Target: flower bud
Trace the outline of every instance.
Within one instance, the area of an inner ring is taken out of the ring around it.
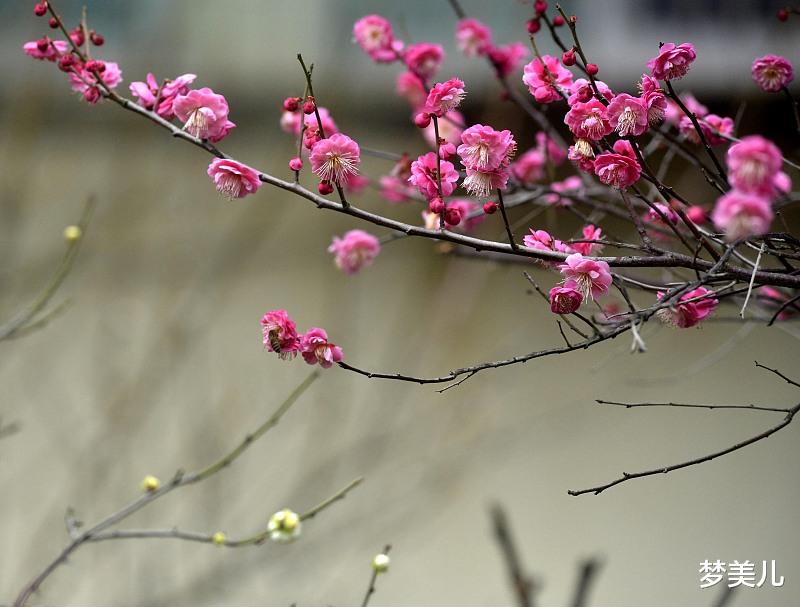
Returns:
[[[427,113],[421,112],[416,114],[414,118],[414,122],[417,127],[421,128],[425,128],[429,126],[431,122],[431,116]]]
[[[377,573],[384,573],[388,571],[390,563],[390,557],[386,554],[382,553],[375,556],[372,563],[373,570]]]
[[[438,215],[441,214],[445,207],[445,206],[441,198],[435,197],[429,201],[428,207],[431,212]]]
[[[491,201],[487,201],[483,206],[484,213],[489,215],[493,214],[497,211],[498,207],[497,203]]]
[[[562,54],[562,63],[566,66],[574,66],[576,63],[576,59],[575,50],[574,48],[566,51]]]
[[[453,207],[448,207],[445,212],[445,223],[452,226],[456,226],[461,222],[462,218],[460,209]]]
[[[95,32],[90,33],[90,41],[96,46],[101,46],[103,45],[105,41],[103,36],[102,35]]]
[[[590,76],[594,76],[598,74],[599,70],[599,68],[596,64],[592,63],[588,63],[586,66],[586,70],[587,72]]]
[[[217,531],[212,536],[211,540],[214,545],[221,546],[225,544],[227,538],[225,534],[221,531]]]
[[[296,97],[287,97],[283,103],[283,108],[285,111],[294,112],[298,110],[299,106],[300,99]]]
[[[49,27],[52,29],[57,29],[59,26],[58,21],[53,17],[51,17],[48,22]]]
[[[789,18],[789,12],[786,8],[782,8],[777,11],[777,19],[782,22],[786,22]]]
[[[529,34],[534,34],[540,31],[541,27],[541,23],[538,18],[534,18],[527,21],[526,26],[527,30]]]
[[[328,195],[332,193],[334,188],[329,181],[321,181],[318,186],[318,191],[322,196]]]
[[[553,26],[555,27],[559,27],[564,26],[565,22],[564,18],[560,15],[556,15],[553,19]]]
[[[65,228],[63,234],[65,240],[69,243],[73,243],[79,240],[82,236],[82,231],[80,227],[76,225],[70,225]]]
[[[311,97],[304,102],[302,109],[304,114],[309,115],[315,112],[316,106],[314,101]]]
[[[142,489],[146,492],[151,493],[157,491],[160,487],[160,480],[156,477],[151,475],[147,475],[143,480],[141,484]]]
[[[280,543],[288,543],[296,539],[301,534],[302,523],[298,514],[289,509],[284,509],[273,514],[269,521],[267,529],[271,540]]]
[[[303,160],[299,157],[293,157],[289,162],[289,168],[294,171],[300,171],[303,166]]]
[[[47,12],[47,6],[46,2],[38,2],[34,7],[34,14],[39,17],[44,16]]]

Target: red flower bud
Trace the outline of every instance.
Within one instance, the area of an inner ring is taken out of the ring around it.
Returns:
[[[553,19],[553,23],[554,27],[559,27],[564,26],[565,22],[564,18],[560,15],[556,15]]]
[[[300,99],[296,97],[287,97],[283,103],[283,108],[285,111],[294,112],[298,110],[299,106]]]
[[[445,223],[448,225],[454,226],[458,225],[461,221],[461,212],[458,208],[454,207],[446,208],[445,215]]]
[[[46,2],[38,2],[34,7],[34,14],[39,17],[44,16],[47,12],[47,6]]]
[[[586,66],[586,70],[587,72],[590,76],[594,76],[598,74],[599,70],[599,68],[596,64],[592,63],[588,63]]]
[[[441,214],[445,207],[445,206],[441,198],[435,197],[430,200],[428,205],[429,211],[437,215]]]
[[[48,49],[50,43],[49,39],[47,37],[37,40],[37,47],[39,51],[44,52]]]
[[[575,50],[574,48],[564,52],[562,55],[562,63],[566,66],[574,66],[576,63],[576,59]]]
[[[309,115],[315,112],[316,107],[313,99],[309,98],[303,105],[302,109],[304,114]]]
[[[90,41],[96,46],[101,46],[103,45],[105,41],[103,36],[102,35],[95,32],[90,33]]]
[[[491,201],[487,201],[483,206],[484,213],[489,215],[493,214],[497,211],[498,207],[497,203]]]
[[[548,3],[544,0],[536,0],[534,3],[534,9],[537,15],[541,15],[546,11],[548,7]]]
[[[422,112],[419,113],[414,116],[414,122],[417,127],[421,128],[425,128],[430,125],[431,117],[428,113]]]
[[[527,30],[529,34],[534,34],[541,30],[541,22],[537,17],[532,19],[528,20],[526,24]]]
[[[329,181],[321,181],[318,186],[318,190],[320,194],[324,196],[333,193],[333,187]]]
[[[52,29],[57,29],[59,26],[58,21],[53,17],[51,17],[48,22],[49,27]]]
[[[782,22],[786,22],[788,20],[789,16],[789,12],[786,8],[782,8],[777,11],[777,19]]]
[[[63,54],[58,60],[58,66],[60,70],[66,72],[70,72],[72,67],[76,62],[74,57],[70,54]]]

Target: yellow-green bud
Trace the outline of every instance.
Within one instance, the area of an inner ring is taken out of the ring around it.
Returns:
[[[390,562],[390,557],[386,554],[382,553],[375,556],[373,560],[372,565],[373,569],[378,573],[384,573],[388,571]]]
[[[296,539],[301,533],[302,524],[299,515],[290,509],[284,509],[273,514],[269,521],[267,529],[270,535],[271,540],[281,543],[287,543]]]
[[[212,543],[219,546],[224,545],[227,539],[225,533],[218,531],[213,534],[212,539]]]
[[[82,236],[82,231],[80,227],[76,225],[70,225],[65,228],[63,234],[66,241],[70,243],[73,243],[79,240]]]
[[[146,492],[151,493],[157,491],[160,487],[160,480],[156,477],[151,475],[147,475],[143,480],[141,484],[142,489]]]

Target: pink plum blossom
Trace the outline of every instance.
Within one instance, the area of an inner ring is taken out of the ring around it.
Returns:
[[[583,138],[595,141],[609,134],[614,130],[609,120],[606,106],[596,99],[592,98],[586,103],[576,102],[565,115],[564,120],[572,133],[578,138]]]
[[[657,80],[651,76],[643,73],[640,85],[641,95],[641,99],[647,109],[648,121],[652,126],[662,121],[666,116],[668,104],[667,99]]]
[[[416,186],[422,195],[429,200],[439,195],[437,176],[437,157],[435,152],[430,152],[421,156],[411,164],[411,175],[408,180],[412,185]],[[455,189],[459,176],[453,164],[448,161],[440,160],[442,196],[450,196]]]
[[[578,310],[583,301],[583,296],[578,290],[571,286],[556,286],[551,289],[549,295],[551,310],[553,313],[561,315],[574,313]]]
[[[593,299],[607,293],[612,281],[609,265],[605,262],[586,259],[579,253],[573,253],[567,257],[565,261],[559,268],[565,279],[565,286],[571,286],[580,292],[584,300]]]
[[[324,181],[333,182],[344,185],[349,177],[357,174],[360,162],[360,149],[357,143],[345,134],[335,133],[329,137],[318,141],[312,148],[309,156],[313,172]]]
[[[761,89],[766,92],[777,92],[786,87],[793,81],[793,68],[791,63],[784,57],[770,54],[754,60],[751,69],[752,78]]]
[[[456,40],[459,50],[467,56],[472,57],[486,54],[492,43],[492,36],[490,28],[474,18],[464,18],[459,21],[456,27]]]
[[[775,175],[780,171],[782,160],[781,152],[775,144],[759,135],[751,135],[744,138],[730,147],[727,153],[727,164],[730,172],[729,178],[733,187],[746,192],[755,192],[769,195],[773,192]]]
[[[680,328],[689,328],[697,325],[714,311],[719,302],[712,291],[704,287],[699,287],[681,296],[676,303],[667,308],[658,309],[656,315],[663,323]],[[658,292],[657,297],[660,302],[665,296],[665,292]]]
[[[301,336],[301,342],[300,346],[303,359],[310,365],[318,364],[324,368],[329,368],[335,363],[341,362],[343,358],[342,349],[334,344],[329,342],[327,334],[325,330],[320,328],[311,328],[305,334]]]
[[[205,87],[200,89],[191,90],[184,95],[178,95],[173,102],[173,109],[178,119],[184,122],[184,130],[196,137],[202,139],[209,139],[217,141],[222,138],[227,131],[234,126],[228,119],[229,106],[224,96],[216,93],[210,88]]]
[[[296,329],[296,324],[289,316],[286,310],[277,309],[266,312],[261,320],[263,343],[268,351],[277,353],[283,359],[294,358],[300,350],[300,341]]]
[[[728,141],[723,135],[730,137],[733,133],[734,123],[732,119],[728,117],[721,117],[715,114],[708,114],[697,120],[708,144],[714,146],[726,144]],[[692,122],[687,116],[683,116],[680,120],[678,127],[681,133],[691,142],[699,145],[701,142],[699,135]]]
[[[594,171],[602,183],[620,189],[626,188],[634,184],[639,178],[641,174],[641,168],[635,157],[630,143],[625,140],[618,140],[614,145],[614,153],[607,152],[598,155],[594,162]]]
[[[696,52],[692,43],[685,43],[678,45],[671,43],[665,43],[660,47],[659,54],[654,58],[648,61],[647,65],[654,77],[659,80],[670,80],[679,79],[686,75],[692,62],[696,59]]]
[[[47,38],[39,40],[27,42],[23,46],[24,53],[31,57],[39,60],[56,61],[58,57],[68,52],[69,48],[69,42],[62,40],[51,40]]]
[[[491,171],[508,164],[516,150],[516,143],[512,134],[509,130],[498,131],[490,126],[476,124],[463,131],[461,135],[461,143],[457,150],[463,164],[466,168],[481,171]]]
[[[558,58],[545,54],[541,59],[535,58],[524,67],[523,83],[527,85],[530,92],[538,103],[550,103],[561,99],[564,92],[569,91],[573,81],[573,74],[561,64]]]
[[[385,200],[392,203],[401,203],[408,202],[411,198],[412,191],[407,184],[407,177],[405,180],[397,176],[391,175],[384,175],[379,178],[380,192],[381,197]]]
[[[85,101],[91,104],[97,103],[102,97],[102,91],[97,82],[98,76],[106,86],[111,89],[115,88],[122,80],[122,73],[117,63],[113,62],[103,62],[105,69],[101,72],[91,72],[85,69],[85,67],[76,65],[69,74],[72,90],[81,93]]]
[[[359,19],[354,25],[353,32],[354,38],[364,52],[368,54],[370,58],[379,63],[390,63],[397,60],[396,44],[391,24],[381,16],[372,14]]]
[[[652,208],[647,212],[646,217],[651,223],[665,223],[664,218],[666,218],[666,222],[673,225],[677,225],[679,218],[678,214],[671,208],[669,206],[662,203],[654,203],[653,205],[658,211]]]
[[[506,164],[493,170],[487,171],[482,171],[470,168],[466,168],[466,176],[463,182],[463,187],[471,194],[478,197],[485,197],[490,195],[493,190],[505,190],[510,176],[510,169]]]
[[[595,153],[590,141],[587,139],[578,138],[573,145],[569,147],[567,157],[577,165],[580,170],[590,173],[594,173],[594,161]]]
[[[196,79],[196,74],[184,74],[168,81],[161,85],[152,73],[148,73],[145,81],[132,82],[129,87],[132,94],[139,99],[139,104],[146,109],[153,110],[158,98],[158,107],[156,111],[158,115],[167,120],[174,118],[174,101],[178,96],[187,94],[189,90],[188,86]]]
[[[583,78],[579,78],[573,82],[570,88],[568,100],[568,104],[571,106],[578,102],[585,103],[594,97],[594,92],[591,86],[591,82],[587,79]],[[603,97],[610,101],[614,96],[613,92],[605,82],[599,80],[595,80],[595,84]]]
[[[532,148],[523,153],[511,165],[511,172],[515,179],[523,186],[531,186],[543,178],[546,161],[543,152],[537,148]]]
[[[422,111],[430,115],[440,117],[459,106],[465,94],[464,83],[461,79],[453,78],[442,83],[437,83],[431,87],[424,105]]]
[[[553,238],[547,231],[530,229],[528,234],[523,237],[523,244],[527,247],[538,250],[566,253],[571,253],[572,251],[569,246],[564,243],[560,240]]]
[[[215,158],[209,165],[207,173],[212,179],[218,191],[229,199],[240,198],[257,191],[261,185],[260,175],[258,171],[244,164],[231,159]]]
[[[342,237],[334,237],[332,242],[327,251],[333,253],[336,266],[349,275],[357,273],[361,268],[371,265],[380,251],[380,243],[376,237],[362,230],[357,229],[346,232]]]
[[[444,58],[444,50],[440,45],[423,42],[414,44],[408,46],[403,53],[404,60],[410,71],[422,78],[427,80],[436,74]]]
[[[602,250],[604,245],[599,242],[574,242],[569,245],[572,250],[585,256],[593,256]],[[603,236],[601,228],[588,224],[582,230],[582,240],[593,241],[601,241]]]
[[[520,65],[528,55],[528,50],[525,45],[519,42],[514,42],[507,45],[490,47],[487,52],[488,56],[495,68],[500,79],[506,78],[518,70]]]
[[[718,229],[725,233],[726,240],[731,241],[762,235],[768,232],[773,218],[773,211],[769,200],[760,194],[743,192],[734,189],[718,199],[711,217],[713,222]]]
[[[643,100],[625,93],[620,93],[612,99],[607,109],[607,114],[610,125],[614,128],[621,137],[634,136],[640,136],[646,131],[649,125],[649,119],[647,107]]]

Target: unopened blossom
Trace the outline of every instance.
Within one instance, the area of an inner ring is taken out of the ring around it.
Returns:
[[[405,71],[398,74],[396,81],[395,89],[398,95],[407,99],[413,110],[415,111],[425,103],[427,95],[424,85],[418,76],[409,71]]]
[[[68,52],[69,48],[68,42],[61,40],[51,40],[47,37],[40,40],[27,42],[23,46],[24,53],[31,57],[39,60],[56,61],[62,55]]]
[[[260,175],[258,171],[242,163],[231,159],[215,158],[209,165],[207,172],[212,179],[218,191],[228,199],[241,198],[257,191],[261,185]]]
[[[490,28],[474,18],[464,18],[457,23],[455,36],[457,44],[460,51],[469,57],[473,57],[485,54],[490,47],[492,42],[492,36]]]
[[[421,42],[408,46],[403,53],[403,58],[410,71],[425,79],[433,77],[441,66],[444,58],[444,50],[440,45],[425,42]]]
[[[663,323],[680,328],[687,328],[695,326],[710,315],[715,309],[719,302],[712,291],[704,287],[700,287],[686,293],[679,298],[677,303],[673,303],[670,307],[658,309],[656,315]],[[660,302],[665,296],[665,292],[658,292],[657,297]]]
[[[290,134],[299,135],[301,131],[302,125],[306,125],[306,130],[318,133],[318,123],[316,114],[319,113],[324,131],[326,136],[330,136],[340,131],[339,130],[328,109],[321,106],[317,106],[316,111],[308,115],[298,111],[293,112],[289,111],[284,111],[281,116],[280,123],[282,130]]]
[[[191,90],[184,95],[180,95],[175,98],[173,105],[173,109],[178,119],[184,122],[184,129],[190,134],[201,139],[214,139],[218,140],[233,126],[228,119],[229,107],[224,96],[216,93],[210,88],[205,87],[200,89]]]
[[[283,359],[290,359],[295,357],[300,349],[300,340],[296,330],[296,324],[289,316],[286,310],[277,309],[266,312],[260,321],[263,339],[263,344],[267,351],[276,353]]]
[[[641,168],[635,157],[633,150],[629,142],[625,140],[619,140],[613,145],[614,153],[605,152],[596,156],[594,163],[594,171],[602,183],[620,189],[626,188],[634,184],[639,178],[641,174]]]
[[[444,160],[439,161],[438,166],[436,152],[430,152],[421,156],[411,164],[411,175],[408,181],[417,188],[424,197],[429,200],[439,195],[437,175],[440,167],[441,173],[441,185],[442,189],[441,196],[450,196],[455,189],[459,176],[452,163]]]
[[[364,267],[371,265],[380,251],[380,243],[376,237],[362,230],[357,229],[346,232],[342,237],[334,237],[332,242],[327,251],[333,253],[336,266],[349,275],[355,274]]]
[[[793,81],[793,65],[784,57],[770,54],[754,60],[751,69],[752,78],[761,89],[766,92],[777,92],[786,87]]]
[[[772,193],[775,175],[780,171],[782,163],[782,156],[780,150],[774,143],[759,135],[752,135],[743,138],[728,149],[726,161],[729,169],[729,179],[733,187],[746,192],[755,192],[767,194]]]
[[[505,190],[510,176],[510,170],[508,165],[502,165],[496,169],[488,171],[482,171],[470,168],[466,168],[466,176],[463,182],[463,187],[471,194],[477,197],[487,197],[495,190]]]
[[[98,83],[98,77],[108,89],[114,89],[122,80],[122,73],[117,63],[113,62],[103,62],[105,69],[101,72],[91,72],[87,70],[82,66],[75,66],[73,71],[69,73],[72,91],[81,93],[85,101],[91,104],[97,103],[102,97],[102,90]]]
[[[482,171],[491,171],[508,164],[516,151],[516,143],[512,134],[509,130],[498,131],[490,126],[477,124],[461,132],[461,143],[457,150],[463,165],[467,168]]]
[[[571,206],[574,202],[568,195],[571,193],[579,193],[583,188],[583,182],[577,175],[571,175],[562,181],[550,183],[550,188],[553,192],[544,195],[543,200],[549,204],[562,207]]]
[[[464,118],[462,114],[456,110],[452,110],[446,114],[442,119],[438,121],[439,138],[445,141],[446,144],[452,144],[456,146],[460,144],[463,130]],[[428,127],[422,130],[423,136],[431,148],[435,149],[437,146],[435,126],[431,123]]]
[[[583,295],[577,289],[572,286],[563,285],[565,286],[556,286],[551,289],[549,295],[551,310],[553,313],[561,315],[574,313],[578,310],[583,301]]]
[[[668,101],[663,91],[660,87],[657,80],[651,76],[643,73],[640,85],[641,95],[641,99],[647,110],[648,120],[651,125],[655,125],[665,119],[668,106]]]
[[[568,104],[571,106],[578,102],[585,103],[594,97],[594,91],[589,80],[584,78],[579,78],[574,81],[569,89]],[[613,92],[607,84],[600,80],[595,80],[595,84],[603,97],[610,101],[614,96]]]
[[[343,185],[349,177],[357,174],[360,162],[360,149],[357,143],[345,134],[337,133],[315,143],[310,154],[310,160],[313,172],[324,181],[334,182]]]
[[[174,109],[174,101],[178,96],[185,95],[189,92],[189,86],[196,78],[196,74],[184,74],[160,84],[152,73],[148,73],[144,81],[132,82],[129,87],[132,94],[137,97],[140,105],[146,109],[151,110],[155,109],[158,115],[167,120],[171,120],[175,116]],[[154,107],[158,100],[158,108]]]
[[[459,230],[465,232],[471,232],[486,219],[486,215],[482,211],[482,206],[472,200],[462,199],[454,199],[447,202],[447,210],[454,209],[458,211],[461,220],[457,225]]]
[[[706,210],[702,207],[698,205],[692,205],[686,209],[686,215],[690,221],[697,225],[705,223],[709,219]]]
[[[325,330],[320,328],[311,328],[306,333],[301,336],[301,341],[300,346],[303,359],[310,365],[317,364],[324,368],[329,368],[334,363],[342,362],[343,356],[342,349],[334,344],[329,342],[327,334]]]
[[[532,148],[519,156],[511,165],[511,171],[513,176],[522,186],[530,186],[541,180],[544,176],[544,169],[546,165],[546,160],[542,151],[537,148]]]
[[[463,81],[457,78],[452,78],[444,82],[435,84],[431,87],[424,105],[422,111],[433,116],[441,117],[458,107],[466,94]]]
[[[744,238],[763,235],[768,232],[774,215],[770,201],[765,197],[756,193],[748,193],[734,189],[718,199],[711,216],[713,222],[717,229],[724,232],[726,240],[732,242]]]
[[[300,536],[302,528],[302,523],[299,515],[288,508],[277,512],[272,515],[268,523],[267,530],[271,540],[280,543],[288,543],[293,541]]]
[[[661,46],[658,55],[646,63],[654,78],[661,80],[672,80],[681,78],[686,75],[692,62],[696,59],[696,52],[692,43],[685,43],[678,45],[671,43],[666,43]]]
[[[375,572],[379,574],[387,572],[389,568],[390,562],[390,557],[384,553],[380,553],[374,557],[372,563],[372,567]]]
[[[649,123],[648,109],[643,100],[625,93],[620,93],[613,98],[607,108],[607,115],[610,124],[617,133],[622,137],[642,135],[647,130]]]
[[[353,32],[354,38],[364,52],[368,54],[370,58],[379,63],[389,63],[394,61],[399,57],[396,51],[394,34],[390,22],[381,16],[372,14],[359,19],[354,25]]]
[[[573,253],[567,257],[565,261],[559,268],[565,279],[565,286],[571,286],[581,293],[584,300],[593,299],[607,293],[612,281],[609,265],[605,262],[586,259],[579,253]]]
[[[574,242],[569,245],[572,250],[585,256],[593,256],[600,252],[604,246],[602,242]],[[603,236],[601,228],[588,223],[582,230],[582,240],[591,241],[601,241]]]
[[[698,120],[701,130],[708,144],[714,146],[726,144],[729,140],[725,137],[730,137],[733,135],[734,123],[732,119],[728,117],[721,117],[715,114],[708,114]],[[699,145],[701,140],[696,128],[690,119],[685,115],[680,121],[678,127],[681,133],[691,142]]]
[[[571,88],[573,81],[573,74],[561,64],[558,58],[546,54],[541,59],[535,58],[524,67],[523,83],[527,85],[530,92],[538,103],[550,103],[561,99],[563,94]]]
[[[514,42],[509,44],[500,46],[492,46],[488,49],[487,54],[500,78],[505,78],[518,71],[521,64],[527,57],[529,52],[526,46],[519,42]]]
[[[594,98],[584,103],[576,102],[565,115],[564,120],[570,130],[576,137],[596,141],[613,132],[614,127],[610,123],[606,106]]]

